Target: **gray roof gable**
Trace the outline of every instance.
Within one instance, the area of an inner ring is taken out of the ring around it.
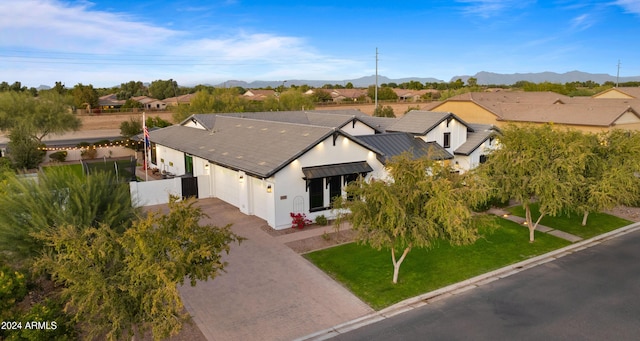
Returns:
[[[222,115],[218,115],[215,120],[215,127],[210,131],[177,125],[150,132],[151,141],[164,146],[208,160],[213,163],[236,170],[241,170],[259,177],[270,177],[288,164],[308,151],[320,142],[334,134],[338,134],[346,137],[377,153],[380,151],[363,144],[352,137],[334,128],[299,124],[248,119]]]
[[[435,160],[452,159],[452,155],[435,142],[426,142],[420,138],[416,138],[409,133],[399,132],[394,133],[389,133],[358,136],[354,138],[380,151],[377,158],[384,164],[393,157],[401,154],[405,152],[411,152],[415,158],[428,156]]]
[[[454,118],[465,126],[470,130],[474,130],[467,123],[455,115],[449,112],[438,112],[414,110],[407,113],[395,123],[388,127],[386,130],[396,132],[405,132],[417,135],[425,135],[437,126],[442,122],[450,118]]]
[[[491,125],[479,124],[470,124],[474,131],[472,132],[468,132],[466,141],[455,150],[453,154],[460,155],[470,155],[474,151],[484,142],[488,139],[493,137],[499,134],[499,130],[495,126]]]
[[[211,131],[215,126],[215,121],[216,117],[221,116],[277,122],[302,124],[334,128],[341,128],[354,120],[359,121],[379,132],[383,131],[377,123],[371,121],[369,116],[357,110],[315,110],[311,111],[280,111],[258,112],[225,113],[213,114],[195,114],[184,120],[179,125],[183,125],[189,121],[193,120],[206,128]]]

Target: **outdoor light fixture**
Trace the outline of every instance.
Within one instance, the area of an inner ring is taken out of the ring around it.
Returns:
[[[242,183],[244,179],[244,175],[242,173],[239,177],[239,182],[241,182]]]
[[[267,187],[267,193],[272,193],[272,185],[269,184]]]

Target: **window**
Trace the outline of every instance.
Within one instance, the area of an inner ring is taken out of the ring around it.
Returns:
[[[332,204],[333,200],[334,197],[343,195],[342,194],[342,181],[341,176],[334,176],[332,177],[327,179],[329,183],[329,188],[331,204]]]
[[[316,211],[324,209],[324,193],[323,178],[313,179],[309,180],[309,195],[310,211]]]
[[[483,155],[485,154],[481,155],[480,154],[479,160],[480,164],[482,164],[486,162],[487,160],[487,155]]]
[[[450,148],[451,146],[451,133],[449,132],[445,132],[443,138],[443,147],[446,148]]]

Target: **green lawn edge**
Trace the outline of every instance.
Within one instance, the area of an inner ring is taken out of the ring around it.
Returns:
[[[536,232],[536,241],[530,244],[527,227],[495,216],[499,228],[489,231],[480,231],[484,234],[475,244],[466,246],[452,246],[447,242],[439,242],[430,249],[412,249],[400,269],[398,284],[392,284],[393,267],[389,250],[376,250],[366,245],[350,243],[306,254],[303,256],[347,288],[374,309],[379,310],[406,299],[450,285],[566,246],[572,244],[567,241],[547,234]]]
[[[582,221],[583,215],[575,213],[555,216],[546,216],[541,219],[540,224],[548,227],[562,231],[587,239],[604,233],[609,232],[632,223],[631,221],[605,213],[590,213],[588,217],[587,225],[582,227]],[[520,206],[514,206],[507,209],[513,216],[525,217],[524,209]],[[538,204],[531,204],[532,221],[536,221],[540,214],[538,208]]]

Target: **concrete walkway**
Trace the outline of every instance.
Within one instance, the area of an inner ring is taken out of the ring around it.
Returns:
[[[545,233],[567,240],[573,243],[578,242],[583,240],[581,237],[562,231],[554,229],[550,227],[538,224],[535,230]],[[517,223],[526,227],[524,218],[510,214],[508,211],[502,209],[496,208],[491,208],[488,213],[500,216],[506,219]]]
[[[238,209],[217,199],[199,199],[198,204],[210,218],[201,222],[220,226],[233,222],[232,231],[248,239],[240,245],[233,245],[229,255],[223,258],[228,263],[227,272],[212,280],[198,283],[196,287],[185,284],[180,290],[186,308],[207,340],[291,340],[372,313],[372,309],[327,275],[285,245],[283,241],[295,238],[306,238],[308,234],[320,235],[324,232],[320,228],[277,237],[271,236],[260,227],[266,225],[262,219],[240,213]]]

